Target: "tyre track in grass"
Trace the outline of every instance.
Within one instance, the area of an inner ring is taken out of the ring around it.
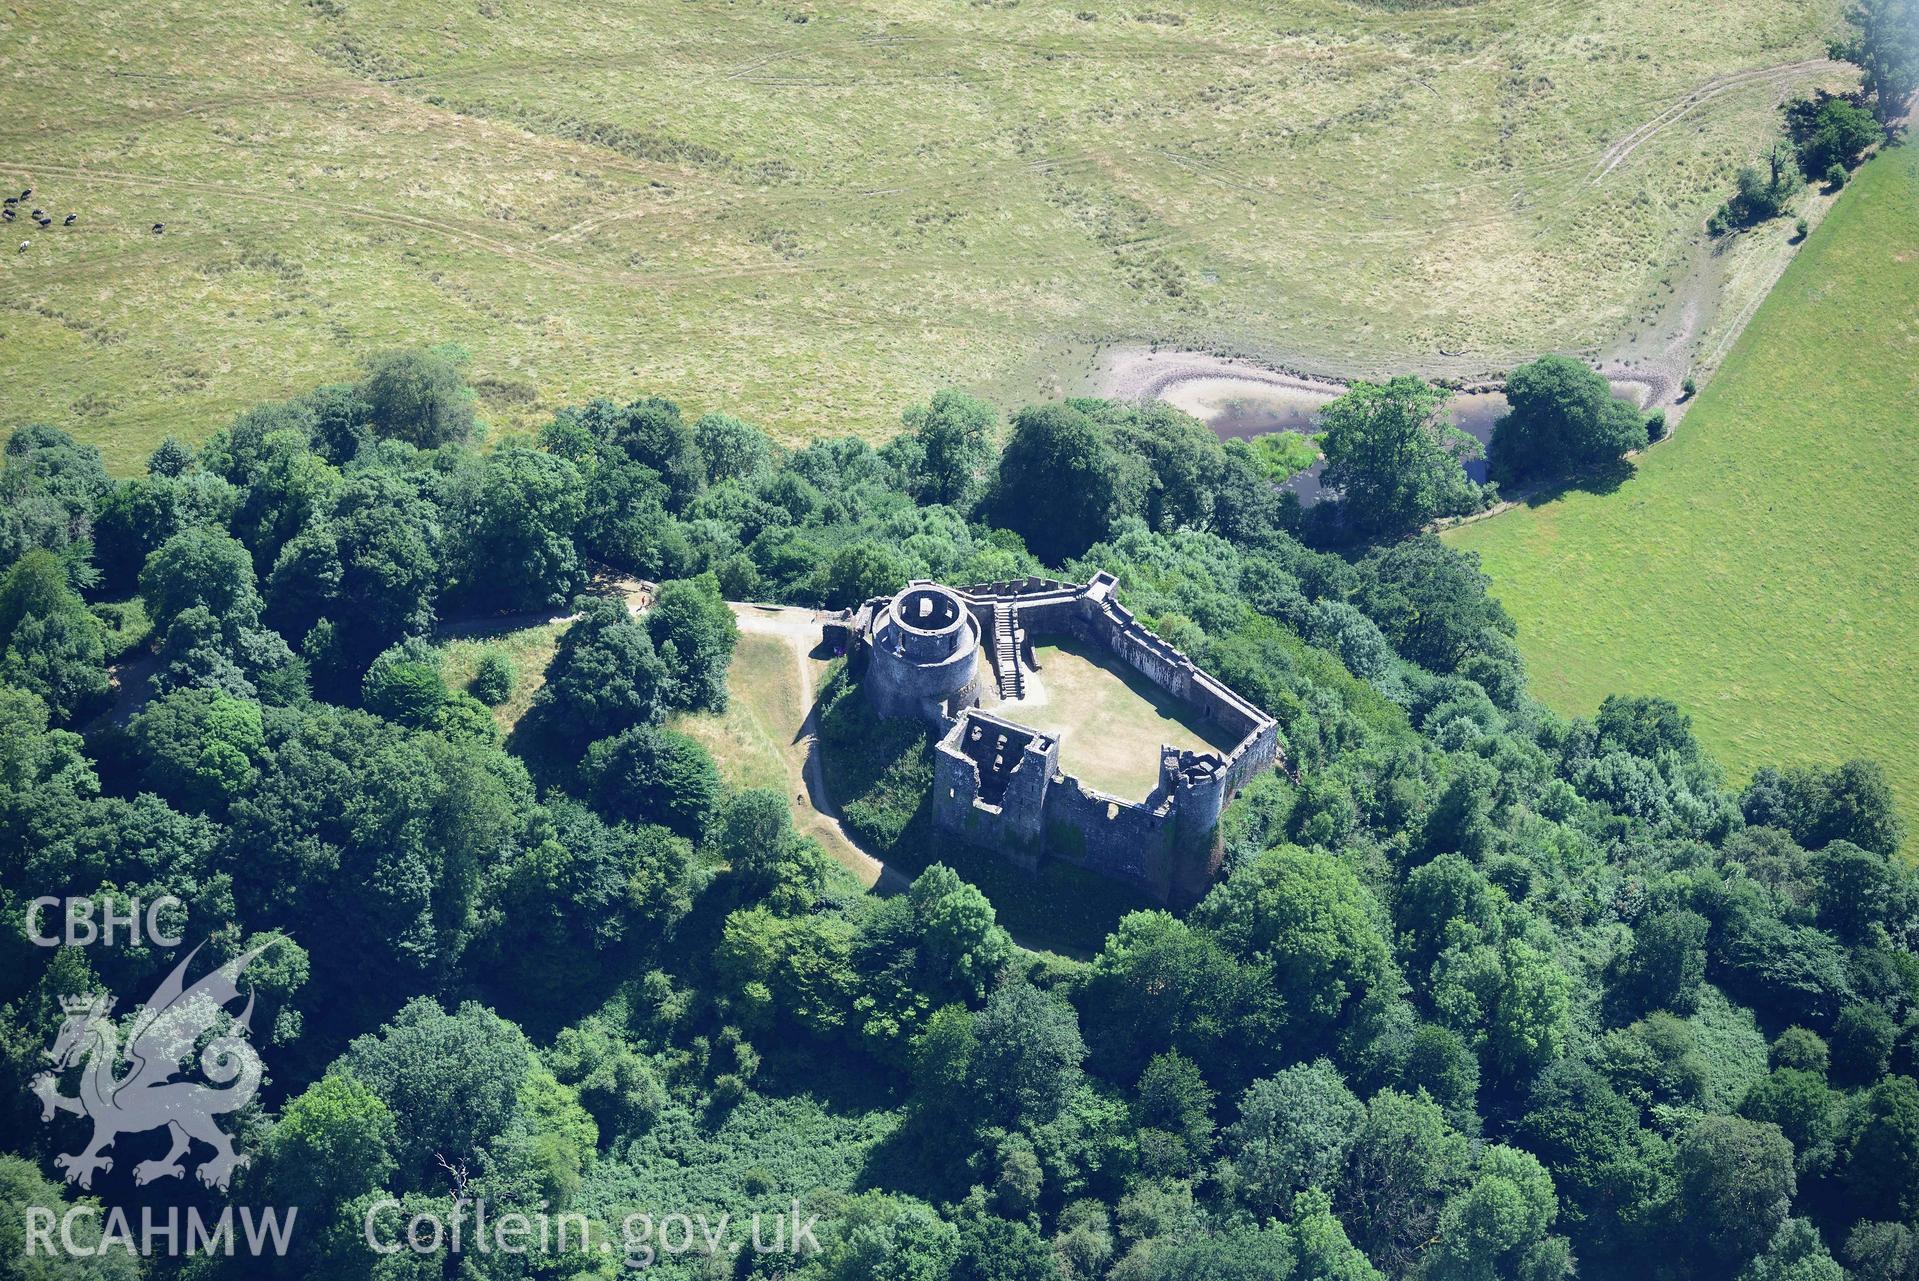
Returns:
[[[1594,163],[1590,184],[1596,185],[1631,157],[1637,150],[1715,99],[1734,90],[1761,85],[1783,85],[1815,75],[1833,72],[1846,65],[1829,59],[1819,58],[1767,68],[1755,69],[1717,77],[1698,87],[1667,107],[1609,146]]]

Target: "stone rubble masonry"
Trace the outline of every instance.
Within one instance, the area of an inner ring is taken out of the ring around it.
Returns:
[[[1277,723],[1146,628],[1116,600],[1116,578],[1102,570],[1083,586],[1035,577],[958,589],[917,580],[892,598],[877,598],[825,621],[827,646],[845,653],[876,717],[914,717],[937,735],[932,813],[940,827],[1032,871],[1048,856],[1126,882],[1162,903],[1183,908],[1202,897],[1218,870],[1221,852],[1217,828],[1223,808],[1255,774],[1282,762]],[[1060,770],[1059,740],[989,710],[1022,691],[1035,639],[1062,634],[1104,649],[1236,743],[1226,754],[1161,746],[1158,784],[1143,802],[1105,795]]]

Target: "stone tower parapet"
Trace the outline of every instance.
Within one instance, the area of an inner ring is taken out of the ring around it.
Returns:
[[[847,653],[876,715],[917,718],[937,734],[932,812],[939,827],[1031,870],[1050,856],[1132,884],[1162,903],[1186,906],[1204,895],[1219,865],[1218,822],[1227,804],[1255,774],[1284,761],[1277,722],[1141,624],[1117,599],[1117,579],[1102,571],[1081,586],[1035,577],[956,589],[917,580],[892,598],[878,598],[826,621],[826,640]],[[1062,771],[1058,738],[1018,723],[1015,701],[994,712],[1002,691],[1024,687],[1009,675],[1009,665],[1031,664],[1034,639],[1064,634],[1110,653],[1235,744],[1227,752],[1161,747],[1157,785],[1142,802],[1108,796]]]

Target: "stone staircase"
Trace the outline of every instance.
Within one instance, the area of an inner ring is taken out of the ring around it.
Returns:
[[[995,662],[999,694],[1002,700],[1013,701],[1024,696],[1024,676],[1018,661],[1016,608],[1007,604],[995,604],[993,614],[994,633],[992,650]]]

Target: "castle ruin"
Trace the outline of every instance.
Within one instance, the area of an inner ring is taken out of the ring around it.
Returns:
[[[1116,598],[1116,578],[1103,571],[1081,586],[1036,577],[958,589],[920,580],[827,621],[825,641],[845,652],[871,709],[881,717],[914,717],[937,734],[932,812],[939,827],[1032,871],[1048,856],[1127,882],[1162,903],[1184,907],[1202,897],[1219,867],[1218,821],[1228,801],[1257,773],[1281,759],[1277,723],[1143,626]],[[1034,641],[1062,635],[1111,654],[1235,745],[1226,752],[1160,747],[1157,784],[1143,801],[1106,795],[1061,769],[1059,737],[1019,723],[1017,706],[1035,669]]]

